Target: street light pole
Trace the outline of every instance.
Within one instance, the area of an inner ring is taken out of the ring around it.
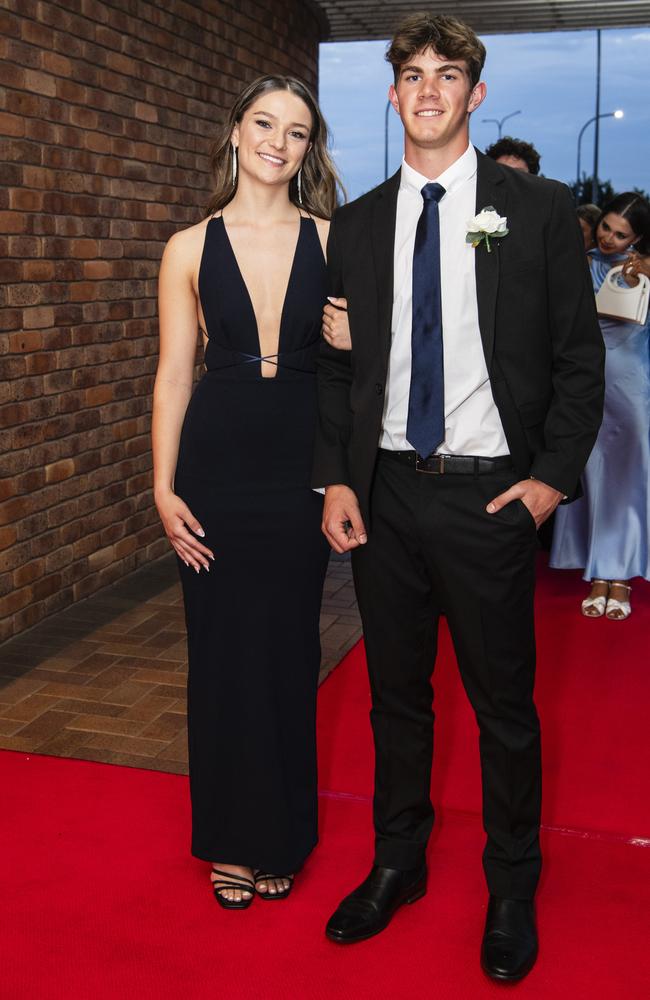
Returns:
[[[582,127],[578,135],[577,150],[576,194],[576,203],[578,202],[579,194],[581,163],[581,144],[583,135],[588,126],[595,122],[598,124],[599,119],[603,118],[612,117],[616,119],[620,119],[624,117],[624,113],[621,109],[608,113],[602,113],[589,119]],[[598,186],[594,189],[592,181],[592,198],[594,203],[597,204],[598,194]],[[597,157],[596,159],[596,170],[597,168]]]
[[[518,110],[507,115],[500,119],[491,118],[482,120],[483,123],[495,123],[498,128],[498,139],[501,139],[502,135],[502,128],[505,121],[512,117],[521,113],[521,110]]]
[[[601,59],[601,30],[597,28],[597,55],[596,78],[596,95],[595,118],[594,159],[592,182],[592,203],[596,203],[598,196],[598,170],[599,148],[599,123],[601,115],[600,108]]]

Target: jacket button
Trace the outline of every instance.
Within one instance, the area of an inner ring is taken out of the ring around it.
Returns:
[[[384,390],[384,386],[380,383],[376,383],[375,387],[377,395],[382,395]]]

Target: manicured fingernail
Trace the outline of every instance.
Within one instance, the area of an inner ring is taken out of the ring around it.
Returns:
[[[186,567],[190,568],[189,567],[189,563],[185,560],[182,561],[185,563]]]
[[[496,506],[492,503],[491,503],[486,507],[487,512],[492,513],[496,512]]]
[[[210,559],[214,561],[215,560],[215,556],[212,554],[210,554]]]
[[[365,544],[367,541],[367,535],[364,533],[359,536],[359,540],[360,544]]]
[[[205,533],[203,529],[199,527],[200,528],[197,528],[195,533],[200,537],[205,537]]]
[[[200,567],[196,566],[195,569],[196,573],[199,574],[200,572]]]

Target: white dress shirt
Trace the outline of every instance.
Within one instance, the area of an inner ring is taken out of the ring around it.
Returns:
[[[412,295],[412,268],[416,227],[423,208],[422,187],[434,180],[446,189],[439,203],[444,384],[445,439],[436,451],[441,454],[488,456],[507,455],[509,451],[499,414],[492,395],[479,329],[475,271],[475,252],[481,252],[465,242],[467,222],[476,215],[476,186],[477,160],[475,148],[470,144],[464,154],[437,178],[426,178],[403,161],[398,195],[394,255],[394,281],[391,346],[380,442],[380,447],[389,450],[413,450],[406,438],[411,369]]]

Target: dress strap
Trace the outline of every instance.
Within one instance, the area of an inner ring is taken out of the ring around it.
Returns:
[[[265,356],[253,355],[219,343],[212,338],[210,342],[230,353],[235,353],[240,355],[241,360],[236,361],[210,369],[210,371],[220,371],[254,363],[266,362],[275,365],[278,369],[282,368],[304,374],[315,374],[315,366],[311,368],[304,368],[289,364],[280,359],[293,354],[301,354],[320,343],[320,335],[298,348]]]

